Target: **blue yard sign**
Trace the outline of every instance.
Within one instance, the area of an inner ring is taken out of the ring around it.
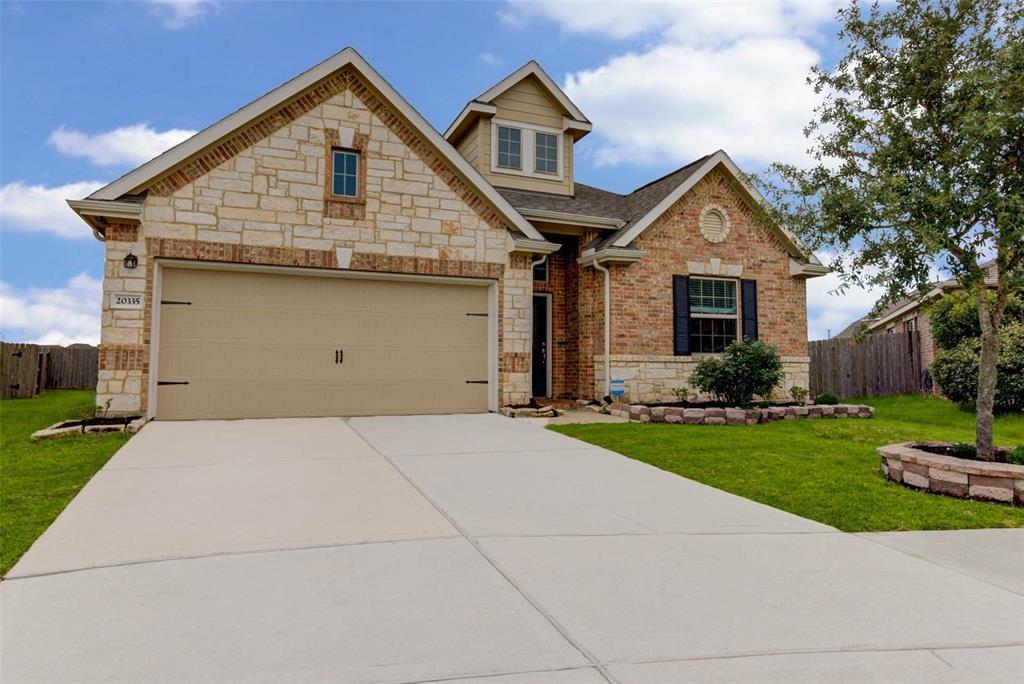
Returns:
[[[609,393],[613,396],[618,397],[622,396],[625,392],[624,380],[611,380],[609,384]]]

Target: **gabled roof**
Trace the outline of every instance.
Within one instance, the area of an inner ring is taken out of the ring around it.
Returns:
[[[578,107],[568,97],[565,93],[535,60],[531,60],[468,103],[444,132],[445,139],[452,140],[460,135],[466,126],[479,114],[493,114],[497,111],[493,104],[494,100],[526,78],[534,77],[555,101],[559,103],[568,114],[564,121],[564,129],[580,131],[580,138],[592,129],[592,124]]]
[[[950,278],[935,283],[932,287],[922,294],[914,294],[903,297],[889,305],[873,318],[869,319],[866,316],[863,320],[868,330],[875,330],[893,320],[909,313],[920,307],[927,301],[933,299],[953,290],[962,289],[962,284],[955,278]],[[998,265],[995,259],[978,264],[985,272],[985,286],[993,287],[997,284],[998,274]]]
[[[544,241],[543,236],[502,197],[382,76],[353,48],[348,47],[165,152],[91,194],[87,200],[116,201],[140,192],[164,174],[230,135],[242,127],[291,99],[340,69],[350,67],[359,72],[440,154],[460,174],[491,203],[494,209],[516,229],[531,239]]]

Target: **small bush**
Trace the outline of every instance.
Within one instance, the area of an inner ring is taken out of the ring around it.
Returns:
[[[958,442],[951,445],[950,450],[951,455],[958,458],[969,459],[976,459],[977,455],[977,449],[974,444]]]
[[[929,307],[928,313],[933,339],[942,349],[952,349],[966,339],[980,337],[981,332],[975,295],[965,290],[960,290],[942,297]],[[1024,322],[1024,295],[1011,295],[1008,299],[1002,323]],[[994,293],[989,293],[990,300],[994,299]]]
[[[743,339],[729,344],[721,359],[712,357],[701,359],[690,378],[690,384],[704,392],[712,394],[717,400],[747,408],[752,405],[754,396],[768,397],[783,380],[782,362],[776,349],[760,341]]]
[[[817,396],[814,400],[814,404],[819,405],[835,405],[840,403],[839,398],[832,394],[828,393],[824,393]]]
[[[689,390],[685,387],[675,387],[672,391],[676,398],[680,402],[687,402],[689,398]]]
[[[1020,465],[1024,465],[1024,445],[1019,445],[1007,453],[1007,462],[1013,464]]]
[[[930,368],[933,377],[946,397],[965,408],[972,409],[977,399],[980,350],[980,339],[967,339],[950,349],[944,349],[938,353]],[[1000,332],[1000,348],[997,366],[997,381],[995,401],[995,411],[1000,413],[1024,410],[1024,324],[1008,323],[1003,326]]]
[[[790,395],[798,404],[803,405],[806,401],[810,393],[809,389],[798,386],[794,386],[790,388]]]

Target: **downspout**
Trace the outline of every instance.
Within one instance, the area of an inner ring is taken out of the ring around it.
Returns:
[[[610,271],[595,259],[593,265],[595,269],[602,272],[604,276],[604,340],[604,369],[605,391],[602,397],[602,402],[605,396],[609,396],[611,378],[610,377]]]

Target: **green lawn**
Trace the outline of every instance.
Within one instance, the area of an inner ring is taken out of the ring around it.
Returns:
[[[92,407],[94,394],[91,390],[61,391],[52,390],[35,399],[12,399],[0,401],[0,575],[5,574],[65,507],[93,475],[129,437],[122,433],[73,437],[30,443],[29,438],[32,432],[63,419],[80,417]]]
[[[899,396],[861,400],[876,408],[876,418],[786,421],[754,426],[706,426],[659,424],[556,424],[549,428],[683,476],[848,531],[917,530],[1024,526],[1024,507],[961,500],[915,491],[885,480],[875,447],[902,441],[929,439],[973,442],[973,415],[940,398],[917,396]],[[996,442],[1005,445],[1024,444],[1024,414],[996,418]]]

